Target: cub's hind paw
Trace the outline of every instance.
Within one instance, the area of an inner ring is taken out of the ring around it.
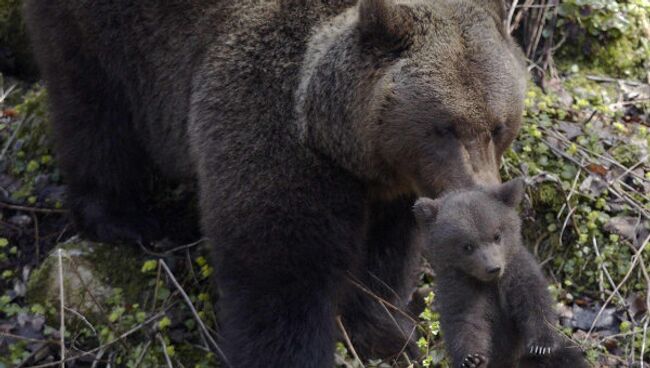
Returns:
[[[554,350],[551,346],[535,345],[529,345],[527,349],[527,353],[531,355],[540,356],[545,356],[550,355],[553,351]]]
[[[480,354],[474,353],[476,354],[468,354],[463,361],[461,367],[464,368],[485,368],[487,365],[487,358],[481,354]]]

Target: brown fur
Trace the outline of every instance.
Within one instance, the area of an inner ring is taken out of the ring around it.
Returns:
[[[233,367],[330,367],[334,338],[334,316],[339,313],[363,356],[391,356],[401,352],[412,326],[407,320],[397,325],[374,300],[345,281],[352,277],[394,304],[403,305],[409,300],[419,248],[414,239],[415,221],[409,209],[416,193],[434,195],[447,189],[497,182],[499,158],[519,130],[526,76],[518,49],[503,30],[503,15],[495,10],[503,1],[457,0],[394,2],[387,0],[341,0],[227,1],[27,0],[26,19],[38,61],[49,91],[59,162],[69,185],[69,204],[84,234],[104,241],[149,239],[159,236],[154,216],[146,211],[148,178],[153,174],[177,180],[198,180],[203,230],[213,245],[224,349]]]
[[[436,299],[445,342],[455,367],[472,368],[506,368],[529,367],[580,368],[588,366],[578,347],[570,346],[555,330],[556,316],[553,310],[553,302],[547,290],[547,284],[535,259],[523,246],[520,234],[520,221],[515,209],[523,196],[523,180],[515,180],[493,189],[454,192],[436,200],[419,199],[414,208],[416,217],[427,238],[427,246],[424,253],[436,272]]]

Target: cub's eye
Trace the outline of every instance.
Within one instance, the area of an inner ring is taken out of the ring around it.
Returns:
[[[500,124],[493,128],[493,129],[491,133],[493,138],[499,137],[503,132],[505,129],[505,128],[504,124]]]
[[[500,242],[501,238],[501,234],[500,233],[496,233],[494,236],[494,242]]]
[[[466,243],[463,247],[464,250],[468,253],[472,253],[474,249],[474,245],[470,243]]]

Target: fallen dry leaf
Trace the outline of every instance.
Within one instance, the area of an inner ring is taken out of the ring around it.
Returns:
[[[2,115],[8,117],[14,117],[18,115],[18,114],[16,110],[12,108],[7,108],[3,110],[2,111]]]
[[[603,177],[607,175],[608,171],[608,169],[604,166],[599,164],[591,163],[586,166],[586,167],[590,172],[603,176]]]

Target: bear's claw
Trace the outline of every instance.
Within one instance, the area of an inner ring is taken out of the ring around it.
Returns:
[[[535,355],[542,356],[551,354],[552,348],[547,346],[531,345],[528,349],[528,353],[532,355]]]
[[[462,365],[460,366],[463,368],[478,368],[485,367],[484,363],[486,363],[487,359],[486,357],[480,354],[468,354],[463,361]]]

